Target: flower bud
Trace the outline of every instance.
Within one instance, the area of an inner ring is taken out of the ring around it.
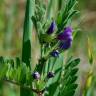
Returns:
[[[51,78],[54,77],[55,74],[53,72],[49,72],[47,75],[47,78]]]
[[[34,79],[38,79],[36,80],[40,79],[40,74],[38,72],[34,72],[32,75]]]
[[[49,35],[53,33],[54,32],[56,28],[56,24],[55,21],[53,21],[47,31],[47,35],[48,33]]]
[[[59,51],[57,50],[55,50],[51,52],[51,56],[56,57],[60,56],[59,55]]]

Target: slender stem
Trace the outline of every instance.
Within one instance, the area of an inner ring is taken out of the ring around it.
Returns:
[[[43,58],[45,58],[45,59],[49,58],[50,54],[50,52],[51,52],[57,48],[59,43],[61,42],[57,42],[46,54]]]
[[[63,4],[62,0],[58,0],[58,10],[61,10],[62,6],[62,2]]]
[[[34,5],[33,2],[35,1],[33,0],[27,0],[26,5],[26,9],[25,16],[24,25],[23,36],[23,40],[22,53],[22,60],[25,64],[26,62],[26,65],[30,67],[31,51],[31,47],[32,35],[32,22],[31,18],[33,14],[34,13],[32,13],[34,9],[33,10],[33,5]],[[32,6],[31,4],[32,4],[33,4]]]
[[[24,26],[23,35],[23,39],[22,54],[22,62],[24,62],[29,68],[30,66],[30,71],[31,69],[30,61],[31,57],[31,49],[32,45],[31,47],[32,35],[32,28],[33,28],[32,24],[33,26],[32,21],[31,19],[34,14],[35,2],[35,0],[26,0],[26,8],[25,15]],[[20,96],[32,96],[32,92],[28,89],[20,87]],[[24,82],[26,82],[25,80]],[[31,84],[30,85],[31,87]]]

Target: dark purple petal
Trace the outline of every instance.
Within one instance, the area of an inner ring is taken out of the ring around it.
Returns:
[[[66,40],[72,36],[72,28],[71,27],[67,27],[63,30],[65,31],[61,33],[57,36],[57,39],[63,41],[61,40]]]
[[[61,42],[59,46],[59,48],[64,50],[65,48],[65,50],[70,48],[72,44],[72,40],[71,39],[67,39],[69,40],[63,41]]]
[[[55,50],[51,52],[51,56],[56,57],[60,56],[59,55],[59,51],[57,50]]]
[[[59,39],[57,40],[62,40],[60,41],[65,40],[66,40],[71,37],[72,37],[72,33],[68,33],[70,32],[66,33],[62,32],[64,33],[60,33],[57,38]]]
[[[55,21],[53,21],[47,31],[47,34],[52,34],[55,30],[56,29],[56,25]]]
[[[54,77],[55,74],[53,72],[49,72],[47,75],[47,78],[51,78]]]
[[[34,72],[32,75],[34,79],[38,79],[36,80],[40,79],[40,74],[38,72]]]
[[[69,32],[72,33],[73,31],[71,27],[69,26],[65,28],[64,31],[65,33]]]

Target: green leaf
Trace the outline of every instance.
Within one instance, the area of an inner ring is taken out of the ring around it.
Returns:
[[[48,88],[48,90],[49,94],[45,96],[56,96],[53,94],[59,94],[59,90],[58,92],[59,88],[58,90],[60,83],[59,85],[59,81],[61,78],[61,73],[63,68],[64,54],[59,54],[61,55],[57,58],[55,60],[54,58],[52,63],[52,61],[48,64],[52,64],[51,65],[51,68],[49,68],[49,72],[51,70],[55,73],[55,77],[49,80],[48,81],[46,85]],[[56,90],[57,90],[57,91],[56,92]],[[49,65],[49,66],[50,66],[50,65]]]
[[[72,10],[69,14],[68,19],[69,19],[74,15],[79,13],[79,11],[77,10]]]
[[[79,69],[78,68],[74,68],[74,70],[73,68],[70,75],[72,75],[72,76],[77,73]]]
[[[15,60],[16,65],[15,65],[17,69],[20,65],[20,61],[19,57],[16,57]]]
[[[18,66],[17,70],[15,71],[17,71],[16,74],[16,80],[20,82],[21,80],[21,73],[22,75],[21,70],[21,66]]]
[[[66,6],[65,7],[60,13],[60,14],[57,19],[58,31],[58,32],[62,31],[71,19],[72,16],[78,12],[77,10],[74,10],[75,5],[77,4],[77,0],[67,0],[66,2]],[[62,17],[62,18],[61,19],[61,17]]]
[[[45,95],[48,96],[54,96],[55,93],[58,85],[58,82],[54,82],[56,83],[51,84],[47,89],[49,93]]]
[[[60,27],[61,22],[62,24],[62,16],[61,12],[60,12],[57,17],[57,21],[56,22],[59,29]]]
[[[63,75],[61,81],[61,86],[60,90],[62,90],[58,93],[60,93],[60,96],[63,96],[61,95],[66,96],[73,96],[77,87],[77,84],[75,83],[77,79],[76,73],[78,72],[78,68],[76,68],[80,61],[80,59],[79,58],[75,59],[73,59],[71,58],[73,57],[69,58],[65,64],[64,74]]]
[[[76,58],[78,59],[75,59],[71,61],[65,65],[65,69],[66,69],[71,66],[72,67],[73,67],[77,66],[80,62],[80,58]]]
[[[32,78],[31,73],[31,72],[29,67],[26,67],[26,82],[29,86],[31,84],[32,80],[31,76]]]
[[[63,88],[62,92],[60,93],[63,94],[63,96],[72,96],[73,95],[76,88],[77,88],[78,85],[77,84],[70,84],[70,85],[68,85]],[[70,95],[68,95],[69,93]],[[71,94],[72,93],[72,94]],[[66,95],[67,94],[67,95]]]
[[[74,96],[75,90],[73,89],[69,90],[65,90],[59,95],[62,96]]]

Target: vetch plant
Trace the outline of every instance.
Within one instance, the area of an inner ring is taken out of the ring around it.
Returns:
[[[77,4],[77,0],[69,0],[65,1],[66,5],[62,8],[59,6],[57,17],[53,18],[48,18],[47,15],[50,16],[50,10],[48,10],[46,4],[41,0],[27,0],[26,4],[26,8],[24,26],[23,37],[22,56],[22,60],[18,57],[14,58],[8,58],[0,57],[0,68],[1,68],[0,72],[0,76],[1,80],[7,81],[9,82],[20,86],[20,96],[74,96],[74,94],[78,85],[76,82],[77,78],[76,74],[78,71],[77,65],[79,64],[80,60],[79,58],[73,59],[73,57],[69,56],[68,57],[66,61],[64,60],[65,54],[64,56],[65,51],[68,51],[70,47],[71,48],[73,41],[74,30],[71,25],[72,16],[78,12],[78,11],[74,9],[75,5]],[[37,64],[36,65],[34,70],[33,71],[31,67],[32,65],[31,60],[32,34],[32,30],[33,26],[36,30],[36,34],[38,37],[39,42],[40,46],[40,53],[41,53]],[[49,0],[49,6],[51,6],[50,4],[51,0]]]

